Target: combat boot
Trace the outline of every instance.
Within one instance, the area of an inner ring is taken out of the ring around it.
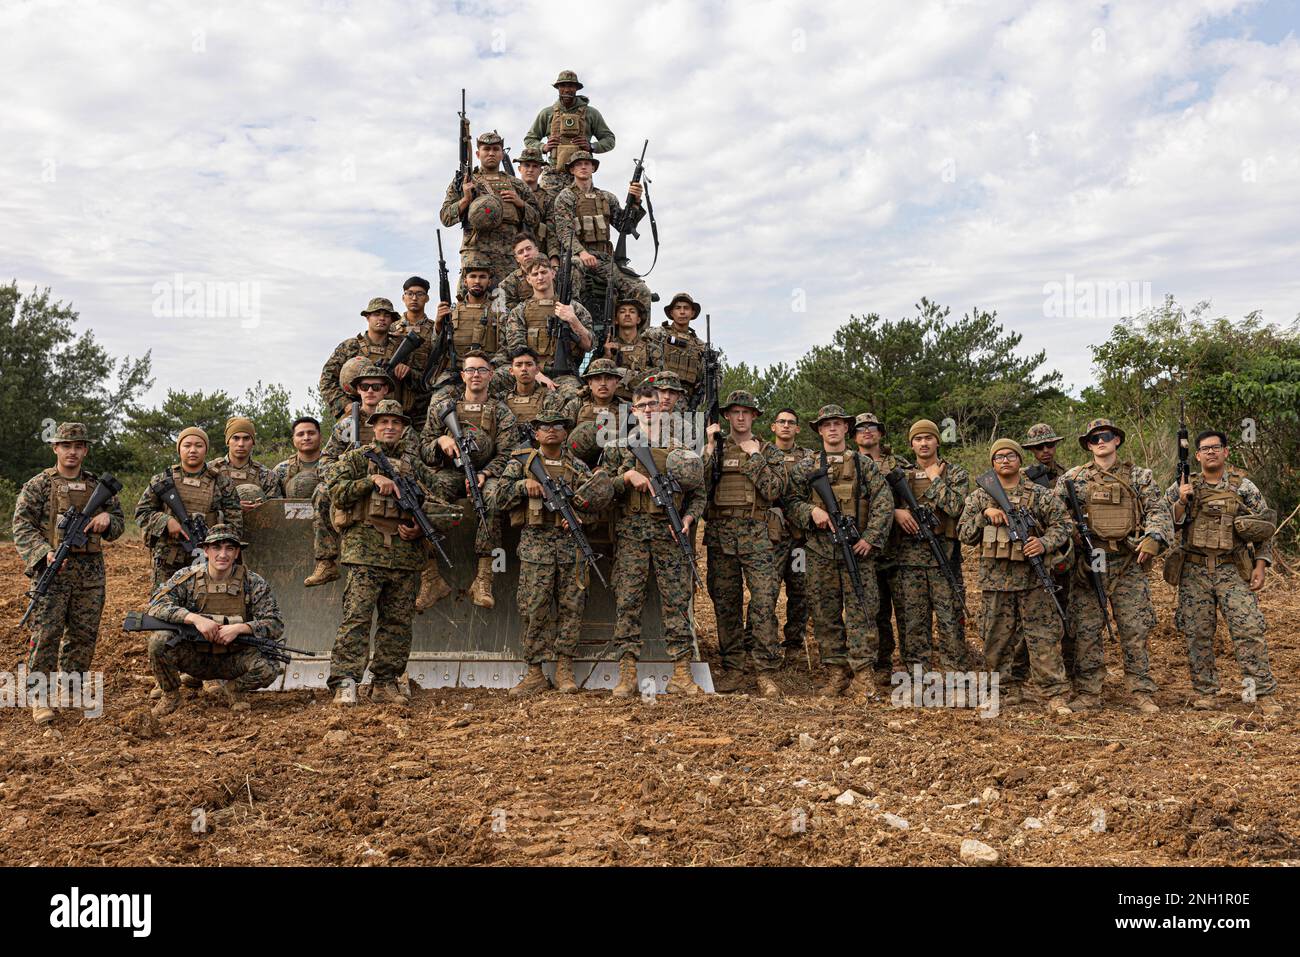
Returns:
[[[854,674],[848,688],[848,692],[853,698],[868,701],[873,700],[877,694],[874,676],[871,669],[865,668]]]
[[[672,675],[665,689],[665,693],[672,694],[681,694],[687,696],[694,696],[700,694],[703,690],[694,682],[690,669],[690,658],[683,658],[675,661]]]
[[[1010,684],[999,689],[999,707],[1016,706],[1020,705],[1024,703],[1024,696],[1020,684]]]
[[[1257,696],[1256,707],[1263,715],[1275,716],[1284,713],[1284,706],[1276,699],[1273,694]]]
[[[339,579],[338,561],[331,559],[321,559],[316,562],[313,572],[302,583],[309,588]]]
[[[772,699],[779,699],[782,695],[779,687],[774,679],[770,674],[764,673],[760,673],[757,677],[756,681],[759,693],[763,698]]]
[[[1158,713],[1161,709],[1154,701],[1152,695],[1148,693],[1135,693],[1132,697],[1134,706],[1140,713],[1149,714],[1153,714]],[[1075,710],[1072,702],[1071,709]]]
[[[1072,712],[1080,712],[1090,710],[1101,710],[1103,706],[1102,701],[1099,695],[1084,693],[1081,692],[1072,699],[1068,700],[1068,706]]]
[[[32,706],[32,713],[34,722],[38,726],[42,726],[50,723],[54,721],[56,717],[56,712],[43,701],[35,701]]]
[[[550,685],[544,674],[540,664],[530,664],[522,680],[508,691],[509,696],[516,697],[521,697],[535,694],[548,689]]]
[[[567,656],[562,655],[557,657],[554,686],[559,693],[569,694],[576,693],[578,688],[573,671],[573,659]]]
[[[817,688],[817,695],[821,697],[836,697],[842,694],[849,685],[852,679],[851,671],[847,665],[826,665],[826,673],[823,683]]]
[[[1072,710],[1068,703],[1065,695],[1057,695],[1050,698],[1046,704],[1046,710],[1050,713],[1060,716],[1065,716],[1071,714]]]
[[[348,678],[341,681],[335,692],[333,699],[333,704],[343,706],[355,706],[357,703],[357,690],[355,680]]]
[[[619,681],[612,690],[612,696],[622,698],[629,697],[638,692],[637,681],[637,668],[636,659],[630,654],[624,654],[619,663]]]
[[[1192,708],[1199,710],[1219,710],[1221,706],[1220,702],[1214,694],[1197,696],[1192,702]]]
[[[400,706],[406,705],[409,699],[404,696],[396,682],[389,681],[373,683],[370,696],[372,703],[381,704],[394,704]]]
[[[159,717],[170,714],[176,710],[181,705],[181,696],[176,690],[171,692],[162,692],[159,699],[150,711],[155,717]]]
[[[179,679],[181,686],[195,690],[201,689],[204,685],[203,681],[189,674],[181,674]]]
[[[232,711],[248,711],[250,706],[244,695],[237,687],[233,680],[224,680],[222,684],[225,697],[229,706]]]
[[[492,592],[492,558],[488,556],[479,556],[477,573],[470,589],[471,602],[477,606],[490,609],[494,607],[495,602]]]
[[[717,694],[728,694],[738,692],[742,687],[746,677],[746,668],[730,668],[724,667],[719,670],[718,676],[714,679],[714,689]]]
[[[431,561],[422,569],[420,589],[415,602],[415,608],[418,613],[422,613],[444,598],[451,594],[451,588],[441,576],[440,571],[436,563]]]

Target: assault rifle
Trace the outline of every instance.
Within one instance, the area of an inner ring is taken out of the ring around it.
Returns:
[[[474,150],[465,101],[465,89],[462,88],[462,106],[459,116],[459,162],[456,178],[457,189],[463,196],[468,183],[471,179]],[[464,231],[469,229],[466,209],[461,216],[461,224]]]
[[[393,355],[381,363],[382,369],[391,375],[394,369],[398,365],[404,364],[411,355],[423,342],[422,338],[416,330],[410,330],[399,344]]]
[[[544,371],[550,377],[578,374],[571,351],[573,344],[573,333],[567,323],[563,322],[554,313],[548,318],[549,334],[557,342],[552,365]],[[555,287],[555,300],[557,304],[571,305],[573,297],[572,232],[566,245]]]
[[[1180,426],[1177,434],[1178,452],[1177,478],[1180,485],[1190,482],[1190,468],[1189,459],[1190,449],[1189,434],[1186,423],[1184,401],[1180,398]]]
[[[1037,520],[1024,507],[1012,505],[995,472],[990,470],[976,480],[977,486],[985,490],[993,499],[997,507],[1003,511],[1007,519],[1007,527],[1013,543],[1020,543],[1022,550],[1038,526]],[[1026,557],[1042,587],[1047,591],[1064,626],[1068,627],[1065,614],[1056,595],[1057,588],[1048,571],[1041,555]]]
[[[432,391],[432,380],[437,370],[445,367],[448,371],[448,380],[455,376],[459,362],[456,350],[452,317],[449,315],[443,318],[441,328],[426,365],[422,379],[422,386],[426,392]],[[439,291],[439,303],[453,304],[448,268],[442,248],[440,230],[436,230],[438,249]]]
[[[71,505],[58,520],[57,526],[63,537],[51,560],[45,566],[28,594],[30,601],[19,623],[20,628],[26,623],[40,598],[47,594],[61,568],[73,549],[85,547],[89,539],[86,529],[92,519],[123,487],[111,474],[103,474],[80,512]]]
[[[1093,563],[1099,550],[1095,546],[1086,514],[1081,506],[1074,481],[1070,479],[1063,479],[1068,507],[1074,522],[1085,552],[1085,558],[1088,577],[1093,587],[1107,632],[1112,640],[1116,640],[1108,610],[1108,600],[1103,580],[1100,571],[1094,567]]]
[[[202,543],[209,533],[203,515],[190,516],[169,472],[165,473],[159,481],[150,487],[150,491],[154,493],[173,515],[181,527],[185,536],[182,546],[193,559],[203,559]]]
[[[516,178],[516,172],[510,156],[508,146],[503,146],[502,163],[502,167],[505,173],[512,178]]]
[[[580,521],[574,512],[571,503],[573,491],[563,479],[554,478],[547,473],[539,454],[529,454],[528,469],[531,475],[542,487],[542,496],[545,508],[552,513],[558,513],[567,524],[569,533],[580,550],[585,560],[597,576],[603,586],[609,587],[597,565],[597,557],[583,531]]]
[[[350,421],[351,435],[350,443],[352,448],[360,447],[361,441],[361,403],[359,399],[351,403]]]
[[[709,425],[721,422],[720,401],[721,370],[717,354],[711,345],[711,322],[710,315],[706,313],[706,348],[703,359],[703,392],[701,398],[706,414],[706,423]],[[721,435],[715,444],[712,464],[712,482],[714,492],[722,476]]]
[[[639,238],[639,233],[631,223],[630,208],[636,199],[629,190],[620,219],[616,227],[618,235],[612,259],[621,267],[627,267],[629,260],[626,249],[629,232],[634,238]],[[651,266],[644,275],[648,275],[657,261],[659,242],[657,227],[650,204],[647,179],[644,192],[647,211],[649,215],[655,249]],[[644,175],[644,162],[648,144],[648,138],[643,145],[642,155],[635,162],[632,183],[641,183]]]
[[[846,565],[854,593],[864,616],[871,617],[868,611],[860,568],[853,547],[862,538],[854,519],[843,513],[832,489],[827,469],[823,466],[809,476],[811,487],[821,500],[831,519],[831,534],[833,543],[838,547]]]
[[[940,525],[940,520],[931,507],[921,505],[914,494],[905,472],[901,467],[897,467],[885,476],[896,497],[911,514],[918,525],[918,530],[914,537],[925,540],[938,564],[941,571],[959,605],[960,621],[965,624],[967,613],[962,584],[939,539],[935,533]]]
[[[416,482],[397,471],[383,452],[376,448],[365,450],[365,457],[375,464],[380,473],[394,483],[398,494],[397,498],[399,509],[409,514],[427,541],[432,545],[449,569],[453,566],[442,545],[444,540],[423,510],[425,494]]]
[[[478,445],[471,435],[464,433],[458,420],[455,404],[451,403],[442,418],[459,450],[454,464],[462,470],[465,476],[470,498],[481,522],[488,522],[488,512],[478,480],[478,474],[472,460],[472,455],[479,450]]]
[[[154,631],[168,631],[174,634],[165,644],[171,647],[182,641],[203,642],[208,641],[195,626],[186,622],[174,623],[140,612],[127,613],[122,629],[127,632]],[[266,659],[279,663],[287,663],[292,660],[291,653],[312,657],[315,652],[289,647],[277,641],[248,634],[238,636],[231,644],[240,644],[254,648]]]
[[[674,500],[674,495],[683,493],[680,484],[672,476],[659,472],[637,415],[629,415],[630,422],[636,422],[636,442],[630,432],[627,442],[628,450],[645,469],[648,475],[653,500],[667,515],[672,536],[684,553],[693,578],[697,586],[704,587],[696,568],[693,550]]]

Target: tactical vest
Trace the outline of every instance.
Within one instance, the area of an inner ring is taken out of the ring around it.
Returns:
[[[856,461],[851,452],[832,454],[823,454],[833,493],[842,513],[854,518],[860,531],[865,528],[868,507],[865,501],[858,501],[858,479]],[[810,504],[825,510],[825,505],[815,490],[810,489]]]
[[[1185,546],[1187,551],[1193,554],[1216,556],[1232,551],[1242,544],[1233,527],[1235,518],[1242,510],[1240,495],[1241,475],[1228,474],[1228,488],[1218,489],[1207,488],[1203,475],[1198,474],[1193,481],[1194,491],[1191,506],[1191,517],[1186,531]]]
[[[722,518],[737,517],[760,519],[766,520],[766,511],[772,503],[763,497],[752,480],[742,471],[750,456],[728,436],[721,450],[722,462],[719,480],[715,487],[708,513],[710,517]]]
[[[412,324],[404,318],[393,324],[390,332],[399,342],[411,331],[417,332],[421,337],[421,343],[411,354],[407,361],[411,368],[421,373],[426,369],[436,336],[434,329],[434,321],[426,315],[419,323]]]
[[[537,386],[530,395],[524,396],[517,393],[511,393],[504,397],[506,403],[519,422],[524,423],[531,423],[541,412],[547,392],[543,387]]]
[[[1026,561],[1020,541],[1012,542],[1008,527],[1005,523],[998,526],[984,525],[981,545],[980,559],[1001,559],[1020,562]],[[1028,507],[1030,499],[1022,488],[1006,492],[1010,505]]]
[[[644,491],[629,488],[624,501],[623,511],[625,515],[645,514],[654,515],[664,515],[663,509],[654,500],[653,494],[648,490]],[[663,476],[667,475],[666,460],[671,450],[667,448],[651,447],[650,452],[657,471]],[[632,461],[634,470],[649,478],[650,474],[641,462],[633,456]],[[673,497],[675,507],[680,511],[685,494],[679,493]]]
[[[549,136],[558,138],[560,144],[555,148],[552,160],[555,169],[564,170],[573,154],[579,150],[579,145],[589,139],[589,130],[586,105],[575,101],[575,106],[567,110],[558,102],[553,106]]]
[[[611,207],[607,196],[602,190],[594,189],[591,195],[586,195],[575,185],[574,190],[576,197],[574,217],[579,241],[592,253],[609,252],[612,247],[609,241],[609,231],[611,220]]]
[[[348,512],[349,520],[343,523],[343,528],[358,523],[365,523],[379,531],[384,538],[385,545],[391,545],[402,517],[396,496],[381,494],[377,488],[372,488],[367,495],[355,502]],[[406,455],[395,457],[389,454],[390,463],[399,474],[409,479],[414,479],[414,466]],[[378,474],[378,466],[367,458],[367,475]]]
[[[534,230],[538,248],[541,253],[546,254],[550,229],[547,221],[548,217],[546,206],[550,198],[546,192],[539,185],[535,187],[530,187],[531,194],[534,200],[534,204],[539,214],[539,221]]]
[[[479,457],[484,462],[491,458],[495,448],[497,419],[496,403],[489,397],[485,402],[469,402],[462,398],[456,402],[456,414],[462,428],[471,425],[479,430],[482,438],[482,446]]]
[[[498,331],[496,322],[489,315],[491,305],[490,301],[480,305],[475,305],[458,301],[453,308],[451,318],[453,325],[452,336],[458,355],[462,357],[472,347],[477,347],[490,356],[498,351]]]
[[[915,497],[919,503],[925,493],[933,483],[923,468],[914,468],[907,471],[909,485]],[[939,527],[935,533],[951,540],[957,540],[957,522],[955,518],[937,509],[933,509],[935,515],[939,520]],[[947,463],[943,467],[946,475]]]
[[[189,516],[201,515],[209,528],[218,523],[216,483],[218,473],[209,465],[205,465],[203,471],[197,476],[187,475],[179,464],[171,468],[172,477],[178,493]],[[168,543],[160,556],[163,562],[170,564],[186,563],[189,559],[189,553],[181,543]]]
[[[300,475],[311,474],[313,483],[312,490],[320,483],[319,469],[323,461],[323,456],[312,463],[304,463],[295,455],[290,461],[284,472],[281,482],[282,487],[286,496],[290,498],[290,486],[294,479]],[[297,497],[310,497],[310,491],[307,495]]]
[[[545,508],[544,499],[525,496],[523,500],[512,512],[511,525],[548,526],[560,525],[564,518],[557,512],[552,513]],[[578,488],[586,478],[573,465],[567,456],[554,460],[543,457],[540,451],[532,451],[522,459],[525,464],[526,477],[532,478],[532,474],[528,470],[527,465],[531,456],[537,455],[547,475],[554,479],[561,479],[572,489]]]
[[[60,475],[56,467],[46,468],[45,473],[50,479],[48,540],[51,544],[51,550],[57,549],[62,542],[64,537],[58,526],[59,520],[70,507],[75,507],[79,513],[86,504],[97,482],[94,477],[84,472],[75,479],[67,479]],[[86,546],[69,550],[74,554],[98,553],[102,551],[101,535],[89,532]]]
[[[617,363],[628,371],[623,383],[619,386],[616,394],[626,400],[630,400],[632,391],[649,368],[649,350],[644,335],[639,334],[633,344],[626,344],[616,337]]]
[[[558,344],[557,339],[551,333],[550,322],[555,313],[555,299],[538,299],[534,298],[526,301],[524,305],[524,312],[526,343],[539,355],[539,365],[544,367],[550,364],[554,357]]]
[[[663,366],[667,370],[675,373],[689,391],[700,380],[703,370],[703,348],[698,339],[679,337],[669,333],[663,340]]]
[[[1104,540],[1104,549],[1109,552],[1117,551],[1121,544],[1140,527],[1142,515],[1140,502],[1130,482],[1120,477],[1115,470],[1107,471],[1092,467],[1089,474],[1088,488],[1084,505],[1092,532],[1100,539]],[[1127,470],[1132,476],[1132,466],[1126,463],[1119,467]]]
[[[245,622],[250,619],[247,604],[246,569],[241,563],[233,567],[231,577],[222,583],[214,580],[206,573],[206,566],[195,573],[192,579],[195,604],[195,612],[225,623]],[[232,651],[232,646],[200,641],[196,646],[200,650],[215,654],[224,654]]]
[[[511,178],[503,172],[489,173],[480,170],[474,177],[475,184],[481,189],[484,185],[490,188],[499,195],[515,188],[514,184]],[[510,227],[517,227],[521,220],[521,211],[512,203],[502,197],[501,202],[503,209],[502,225],[497,229],[506,229]],[[513,235],[513,229],[509,231]]]
[[[1031,481],[1043,487],[1050,489],[1054,487],[1058,478],[1063,474],[1063,470],[1056,466],[1049,466],[1036,462],[1024,470],[1024,476]]]
[[[236,486],[244,484],[255,484],[261,487],[262,481],[262,473],[257,466],[256,462],[250,458],[247,464],[241,468],[235,468],[227,456],[217,467],[217,471],[227,477]]]

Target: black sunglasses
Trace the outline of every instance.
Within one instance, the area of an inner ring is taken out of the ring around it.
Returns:
[[[1103,430],[1089,435],[1086,439],[1087,444],[1092,445],[1101,442],[1107,442],[1117,438],[1117,433],[1107,430]]]

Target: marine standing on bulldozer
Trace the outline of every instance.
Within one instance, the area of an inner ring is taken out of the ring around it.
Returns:
[[[277,492],[273,497],[288,498],[310,498],[321,481],[319,469],[322,452],[320,422],[312,416],[300,416],[291,424],[290,438],[295,450],[295,454],[277,464],[272,470]]]
[[[350,409],[352,397],[346,395],[341,383],[341,372],[344,362],[355,356],[362,356],[377,364],[383,365],[399,348],[403,338],[392,333],[392,327],[399,317],[390,300],[380,297],[371,299],[360,314],[367,321],[367,330],[343,341],[335,348],[323,367],[318,387],[321,396],[336,419],[342,420]],[[395,386],[392,398],[401,403],[408,414],[414,410],[421,387],[408,364],[400,363],[392,367],[390,374]]]
[[[251,457],[252,451],[256,444],[256,429],[251,419],[243,416],[231,416],[225,424],[225,439],[228,451],[226,455],[213,460],[211,466],[228,479],[235,488],[243,509],[248,510],[264,499],[280,497],[279,487],[272,470]]]
[[[691,327],[691,323],[700,315],[701,307],[687,292],[678,292],[663,309],[669,320],[644,332],[648,347],[658,356],[660,367],[675,374],[687,389],[687,406],[694,411],[703,397],[703,384],[706,344]]]
[[[600,112],[591,106],[587,97],[577,94],[584,86],[573,71],[565,70],[559,73],[553,86],[557,91],[557,101],[540,110],[523,141],[526,152],[533,150],[550,155],[551,165],[541,174],[539,186],[549,192],[557,192],[571,184],[572,179],[567,170],[572,155],[580,150],[597,154],[614,149],[616,139]]]

